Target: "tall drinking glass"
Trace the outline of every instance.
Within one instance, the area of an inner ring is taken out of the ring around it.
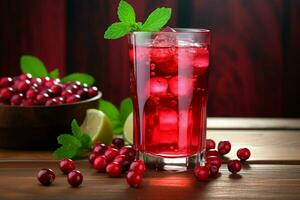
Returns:
[[[165,170],[177,171],[181,171],[194,168],[195,166],[204,164],[203,154],[205,149],[206,127],[206,114],[208,86],[208,72],[210,49],[210,31],[201,29],[175,29],[168,32],[135,32],[129,35],[129,50],[131,91],[134,107],[134,146],[138,151],[139,158],[144,160],[148,167]]]

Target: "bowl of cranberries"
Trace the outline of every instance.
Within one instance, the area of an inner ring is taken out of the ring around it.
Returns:
[[[15,77],[0,77],[0,148],[36,149],[55,148],[57,144],[56,138],[59,134],[69,132],[71,120],[76,119],[80,124],[83,120],[87,109],[93,108],[97,108],[99,99],[101,98],[101,94],[95,86],[90,86],[76,82],[63,83],[58,79],[52,79],[48,77],[38,78],[34,78],[29,74],[22,74]]]

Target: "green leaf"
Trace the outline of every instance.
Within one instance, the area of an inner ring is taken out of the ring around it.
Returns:
[[[132,6],[128,3],[122,0],[121,0],[118,7],[118,16],[120,21],[126,23],[130,24],[134,24],[136,20],[135,12]]]
[[[78,148],[82,146],[80,141],[75,137],[69,134],[62,134],[60,135],[59,135],[57,139],[58,143],[64,146],[76,148]]]
[[[77,119],[73,119],[71,123],[71,126],[72,132],[75,137],[80,140],[80,139],[82,136],[82,134],[79,126],[76,120]]]
[[[49,73],[49,77],[52,78],[59,78],[59,69],[55,68],[57,69],[55,69]]]
[[[128,116],[132,111],[133,113],[133,106],[131,98],[127,98],[123,100],[122,101],[120,107],[120,119],[122,123],[123,124],[124,124]]]
[[[158,8],[151,13],[148,17],[144,24],[142,26],[142,31],[148,31],[153,32],[158,31],[167,23],[171,16],[171,12],[172,12],[171,8],[167,8],[163,7],[162,8]]]
[[[90,136],[86,134],[82,134],[81,137],[80,142],[81,140],[82,147],[85,149],[91,149],[92,145],[92,140]]]
[[[127,34],[131,31],[130,25],[127,24],[122,22],[118,22],[114,23],[109,27],[108,28],[105,32],[104,37],[106,39],[117,39],[122,37]]]
[[[115,105],[114,106],[111,102],[101,99],[99,105],[99,110],[100,110],[105,114],[106,114],[109,119],[113,122],[114,121],[119,121],[119,116],[120,114],[118,110]]]
[[[73,158],[76,157],[77,151],[77,149],[69,146],[63,146],[57,149],[53,152],[53,156],[59,159],[69,158]]]
[[[42,61],[38,58],[34,56],[28,55],[23,55],[21,58],[20,63],[22,72],[25,73],[29,73],[34,77],[44,77],[48,75],[47,70],[45,66]]]
[[[94,81],[94,79],[91,75],[83,73],[73,73],[71,74],[70,74],[62,78],[61,81],[65,83],[67,82],[71,82],[78,81],[83,84],[84,83],[85,83],[90,86],[93,85]]]
[[[117,126],[113,128],[113,133],[116,135],[121,135],[123,132],[123,126]]]

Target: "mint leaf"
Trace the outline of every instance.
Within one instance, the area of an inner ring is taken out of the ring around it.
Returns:
[[[46,68],[42,61],[38,58],[34,56],[28,55],[23,55],[21,58],[20,63],[21,67],[21,71],[24,73],[29,73],[34,77],[44,77],[48,75]]]
[[[91,75],[83,73],[73,73],[71,74],[70,74],[62,78],[61,81],[65,83],[67,82],[71,82],[78,81],[83,84],[84,83],[85,83],[90,86],[93,85],[94,81],[94,79]]]
[[[142,31],[147,31],[154,32],[158,31],[167,23],[171,16],[171,12],[172,12],[171,8],[167,8],[163,7],[162,8],[158,8],[155,10],[150,14],[145,22],[141,27]]]
[[[71,123],[71,126],[72,132],[75,137],[80,140],[80,139],[82,136],[82,134],[79,126],[76,120],[77,119],[73,119]]]
[[[116,22],[118,23],[114,23],[105,31],[104,38],[107,39],[117,39],[122,37],[127,34],[131,31],[130,25],[127,24],[122,22]]]
[[[57,139],[58,143],[64,146],[72,147],[75,148],[73,149],[78,148],[82,146],[80,141],[75,137],[69,134],[62,134],[60,135],[59,135]]]
[[[122,0],[121,0],[118,7],[118,16],[120,21],[126,23],[131,24],[135,23],[136,19],[135,12],[132,6],[128,3]]]
[[[55,69],[49,73],[49,77],[52,78],[59,78],[59,69],[55,68],[57,69]]]
[[[113,133],[117,135],[121,135],[121,134],[123,131],[123,124],[118,124],[120,125],[116,125],[113,129]]]
[[[115,121],[119,121],[119,116],[120,114],[116,106],[111,103],[111,102],[101,99],[99,105],[99,110],[101,110],[112,122]]]
[[[123,100],[122,101],[120,107],[120,119],[122,123],[123,124],[124,124],[128,116],[133,110],[133,106],[131,98],[127,98]]]
[[[71,147],[67,146],[63,146],[57,149],[53,152],[53,156],[59,159],[69,158],[73,158],[75,157],[77,153],[77,149],[75,147],[75,149]]]
[[[81,136],[81,139],[80,140],[83,148],[86,149],[91,149],[92,145],[92,140],[90,136],[88,135],[83,133]]]

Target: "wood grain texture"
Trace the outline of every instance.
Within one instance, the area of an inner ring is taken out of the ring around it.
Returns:
[[[60,174],[57,163],[49,162],[41,162],[31,163],[24,162],[20,163],[9,162],[5,163],[0,163],[0,199],[12,199],[16,200],[21,199],[85,199],[146,199],[154,200],[157,199],[203,199],[285,199],[299,199],[300,195],[300,165],[253,165],[245,166],[238,176],[231,176],[225,166],[222,166],[221,175],[215,180],[211,179],[206,182],[197,182],[191,172],[181,173],[168,173],[148,171],[145,175],[141,189],[133,189],[128,186],[124,178],[108,178],[106,174],[97,173],[91,168],[87,162],[76,162],[77,167],[84,175],[84,181],[81,187],[76,189],[70,187],[66,181],[66,177]],[[49,187],[40,186],[35,177],[38,170],[43,167],[50,167],[56,172],[57,176],[53,185]]]

